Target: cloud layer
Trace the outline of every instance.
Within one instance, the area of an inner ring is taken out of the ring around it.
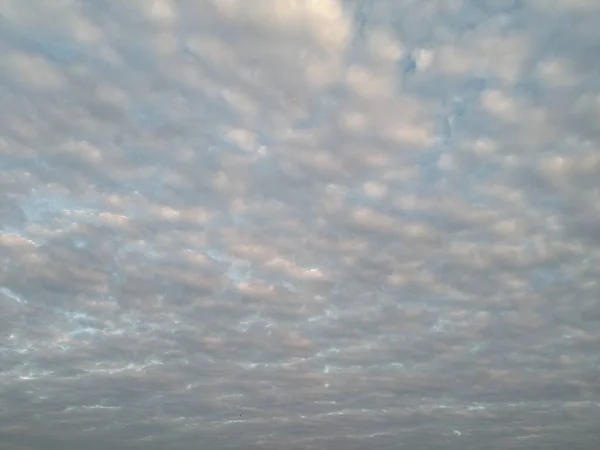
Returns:
[[[437,0],[355,1],[244,0],[55,2],[6,0],[0,4],[0,238],[0,438],[14,448],[218,448],[457,448],[533,448],[557,444],[597,449],[600,414],[600,302],[600,131],[600,68],[598,64],[600,7],[596,1]]]

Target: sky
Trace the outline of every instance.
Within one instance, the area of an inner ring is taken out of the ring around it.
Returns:
[[[0,0],[0,428],[1,449],[371,449],[597,449],[600,444],[600,71],[600,2],[596,0]]]

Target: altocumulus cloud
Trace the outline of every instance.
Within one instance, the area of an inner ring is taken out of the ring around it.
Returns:
[[[600,65],[600,5],[595,0],[400,0],[362,1],[310,0],[83,1],[6,0],[0,3],[0,350],[0,441],[9,448],[288,448],[532,448],[558,444],[590,449],[598,447],[600,343]]]

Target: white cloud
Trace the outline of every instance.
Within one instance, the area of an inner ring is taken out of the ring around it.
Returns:
[[[36,90],[47,91],[53,91],[65,87],[65,80],[61,73],[55,69],[51,63],[43,57],[19,52],[16,52],[9,55],[3,62],[16,81],[24,83],[28,87]]]
[[[515,438],[539,434],[562,444],[569,435],[594,440],[569,420],[576,409],[592,420],[599,414],[592,380],[597,371],[600,165],[598,71],[594,50],[599,10],[597,2],[427,1],[244,1],[240,0],[60,2],[1,1],[0,122],[0,326],[6,340],[0,348],[0,387],[6,391],[0,430],[15,445],[48,447],[60,433],[62,446],[153,444],[186,448],[192,440],[211,448],[288,448],[357,446],[396,448],[399,436],[405,446],[435,446],[444,435],[463,446],[502,448],[513,444],[496,433],[501,428]],[[540,432],[530,418],[545,410],[554,411]],[[442,425],[459,418],[460,441]],[[419,420],[440,425],[424,436]],[[509,415],[528,427],[525,431],[505,419]]]

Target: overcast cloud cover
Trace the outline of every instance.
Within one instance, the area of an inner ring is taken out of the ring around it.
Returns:
[[[600,449],[600,4],[597,0],[93,0],[1,0],[0,17],[0,448],[5,449],[462,449]]]

